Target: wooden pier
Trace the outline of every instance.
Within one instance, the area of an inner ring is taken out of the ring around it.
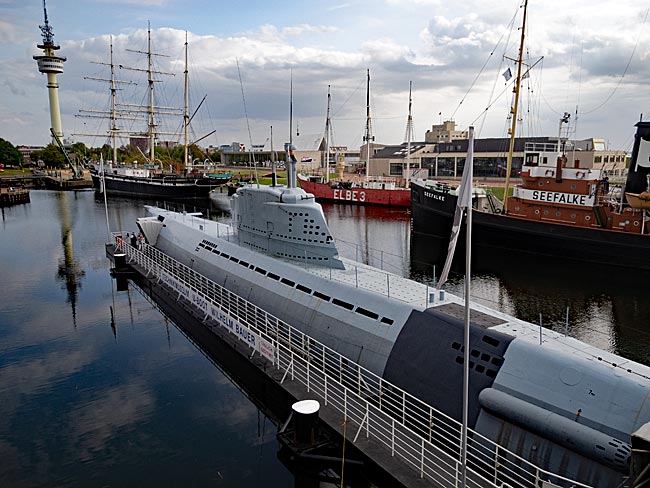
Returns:
[[[30,172],[8,176],[0,176],[0,185],[4,187],[27,188],[43,188],[60,191],[66,191],[88,189],[93,188],[93,183],[88,171],[84,172],[84,177],[77,179],[73,179],[69,171],[64,170],[62,171],[38,171]]]
[[[0,188],[0,206],[8,206],[30,202],[30,194],[29,190],[18,188],[8,187],[10,188]]]

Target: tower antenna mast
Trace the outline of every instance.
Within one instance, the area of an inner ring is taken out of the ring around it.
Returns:
[[[51,126],[51,131],[53,134],[53,140],[57,137],[62,140],[63,134],[60,112],[58,93],[58,87],[56,75],[63,73],[63,64],[67,58],[55,55],[55,51],[61,48],[54,43],[54,36],[52,28],[48,20],[46,5],[46,1],[43,0],[44,20],[44,24],[39,26],[42,34],[42,44],[37,44],[38,48],[43,50],[43,55],[36,55],[32,58],[37,61],[39,71],[47,75],[47,84],[49,99]]]

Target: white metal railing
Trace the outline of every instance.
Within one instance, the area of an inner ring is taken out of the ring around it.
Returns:
[[[136,263],[147,272],[160,280],[165,273],[171,275],[195,295],[218,308],[273,346],[272,360],[276,368],[284,373],[283,380],[299,381],[326,405],[339,411],[349,424],[355,427],[353,443],[362,435],[382,444],[395,456],[399,457],[422,477],[445,487],[456,487],[460,485],[461,469],[460,452],[461,426],[459,422],[371,372],[235,294],[151,246],[144,244],[142,250],[138,250],[120,237],[126,233],[115,232],[113,236],[116,247],[125,253],[129,263]],[[579,488],[586,488],[590,486],[552,473],[538,467],[470,429],[468,447],[467,487],[541,487],[543,481]]]

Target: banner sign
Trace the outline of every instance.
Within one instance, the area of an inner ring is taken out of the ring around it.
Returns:
[[[160,275],[161,281],[190,301],[197,308],[214,319],[220,326],[226,329],[270,361],[274,363],[275,357],[275,348],[273,343],[262,338],[256,333],[225,312],[224,312],[201,294],[190,289],[182,283],[170,275],[167,271],[161,270]]]
[[[566,193],[526,189],[515,187],[513,197],[539,202],[555,203],[580,206],[593,206],[595,201],[594,195]]]

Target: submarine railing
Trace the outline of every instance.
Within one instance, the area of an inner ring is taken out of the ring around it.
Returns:
[[[354,442],[362,435],[384,445],[393,457],[398,456],[422,477],[445,487],[458,487],[460,483],[460,423],[303,333],[146,243],[140,250],[130,245],[122,232],[113,232],[114,245],[126,254],[129,263],[136,263],[145,271],[147,276],[162,281],[178,293],[177,299],[185,298],[205,314],[204,319],[211,317],[237,335],[278,369],[284,372],[283,382],[289,379],[302,383],[309,392],[319,397],[325,404],[339,411],[351,427],[356,426]],[[470,429],[468,451],[467,487],[540,487],[549,482],[562,486],[585,488],[590,486],[543,469]]]

